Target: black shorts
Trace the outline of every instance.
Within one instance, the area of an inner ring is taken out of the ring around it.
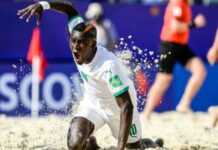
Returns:
[[[183,45],[170,42],[167,42],[161,41],[160,48],[160,57],[159,68],[159,72],[168,73],[170,73],[170,75],[173,71],[174,65],[178,62],[185,66],[189,60],[196,56],[189,47],[188,45]]]

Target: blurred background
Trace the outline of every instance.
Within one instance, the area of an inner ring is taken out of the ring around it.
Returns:
[[[18,10],[33,2],[30,0],[6,0],[0,2],[0,18],[1,22],[0,27],[0,114],[5,114],[11,116],[26,116],[30,115],[31,101],[31,65],[28,64],[26,58],[30,43],[33,29],[36,21],[32,20],[28,24],[18,18],[16,14]],[[73,3],[80,13],[88,18],[93,17],[86,14],[89,4],[93,2],[98,2],[103,6],[97,10],[102,13],[105,20],[96,21],[96,24],[99,24],[99,30],[105,30],[99,39],[104,39],[103,36],[106,36],[103,42],[106,46],[112,49],[121,49],[128,45],[132,51],[136,46],[145,53],[153,51],[155,55],[159,53],[160,32],[163,21],[163,16],[167,0],[74,0]],[[71,109],[72,104],[81,98],[82,92],[79,77],[69,49],[67,35],[67,18],[61,14],[49,11],[43,14],[42,22],[40,26],[41,30],[41,37],[42,45],[48,64],[45,73],[45,78],[40,84],[39,100],[40,104],[39,111],[39,115],[46,115],[51,113],[62,114],[67,114]],[[199,12],[205,15],[207,22],[206,28],[198,29],[192,29],[190,39],[190,45],[194,52],[203,59],[208,72],[207,77],[200,91],[194,99],[191,107],[196,111],[206,111],[209,106],[218,104],[218,65],[210,66],[206,59],[206,55],[213,42],[216,30],[218,26],[218,0],[192,0],[193,17]],[[186,71],[178,64],[174,70],[174,78],[171,86],[165,96],[164,100],[156,111],[174,110],[183,92],[188,78],[190,74]],[[147,77],[145,86],[148,90],[155,75],[155,69],[150,69],[145,73]],[[109,44],[105,41],[109,41],[113,44]],[[141,109],[143,104],[139,104]]]

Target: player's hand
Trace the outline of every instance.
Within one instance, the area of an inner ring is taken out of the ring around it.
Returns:
[[[195,17],[194,22],[196,26],[196,27],[200,28],[205,26],[206,24],[206,19],[204,15],[203,14],[199,14]]]
[[[36,3],[31,5],[30,5],[23,9],[19,10],[18,9],[17,15],[18,15],[20,19],[25,19],[26,22],[29,22],[30,19],[35,16],[37,17],[37,25],[41,24],[40,23],[41,18],[43,10],[42,6],[38,3]]]
[[[218,51],[212,47],[209,49],[209,51],[207,55],[208,62],[212,65],[216,64],[215,63],[218,59]]]

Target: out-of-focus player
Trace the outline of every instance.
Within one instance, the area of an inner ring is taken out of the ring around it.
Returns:
[[[117,32],[115,26],[110,19],[106,18],[104,12],[104,10],[101,4],[96,2],[92,3],[90,3],[86,12],[85,15],[86,18],[93,23],[97,30],[97,44],[99,44],[105,47],[109,50],[114,50],[115,44],[117,42],[118,38]]]
[[[192,52],[188,45],[190,30],[190,28],[199,28],[204,26],[206,22],[204,16],[200,14],[196,16],[192,22],[191,17],[191,9],[188,0],[169,0],[168,4],[166,8],[162,30],[160,38],[161,38],[160,51],[161,51],[160,64],[160,68],[158,73],[157,73],[155,81],[149,92],[146,106],[144,110],[144,115],[145,119],[148,119],[151,113],[160,102],[162,99],[165,92],[168,88],[172,80],[173,76],[172,74],[174,66],[177,62],[181,63],[187,70],[191,72],[191,76],[186,87],[183,95],[176,109],[180,112],[187,112],[192,111],[190,107],[192,99],[196,94],[203,82],[206,75],[206,71],[202,61]]]

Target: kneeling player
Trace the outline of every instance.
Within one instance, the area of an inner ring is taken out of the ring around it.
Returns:
[[[82,17],[78,15],[77,11],[68,3],[62,2],[53,2],[49,3],[45,1],[41,1],[41,2],[31,5],[18,12],[21,17],[28,16],[27,20],[32,17],[32,15],[40,14],[43,10],[51,8],[63,12],[68,15],[69,19],[68,27],[70,35],[69,42],[73,57],[77,65],[79,71],[84,82],[84,86],[85,90],[83,99],[80,104],[78,112],[74,117],[71,122],[68,134],[68,148],[72,150],[81,150],[88,149],[92,150],[99,149],[95,139],[92,135],[93,132],[101,127],[105,124],[108,124],[114,137],[118,140],[117,147],[118,150],[124,150],[125,147],[129,149],[143,149],[149,147],[156,147],[159,145],[163,145],[162,141],[155,143],[148,139],[141,140],[141,128],[139,120],[139,115],[136,109],[136,94],[134,86],[132,82],[128,77],[123,65],[116,57],[113,53],[109,52],[103,47],[96,44],[96,30],[94,26],[84,21]]]

